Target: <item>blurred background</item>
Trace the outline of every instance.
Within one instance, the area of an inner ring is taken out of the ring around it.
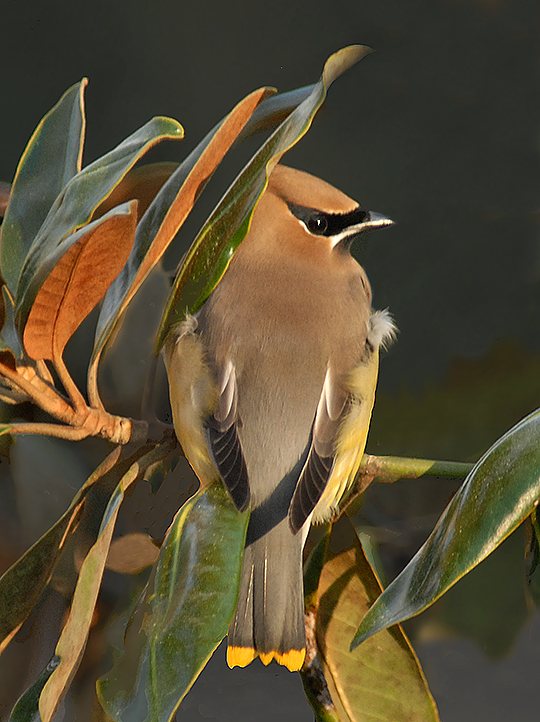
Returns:
[[[151,4],[136,0],[38,1],[5,0],[2,10],[2,89],[0,180],[11,181],[20,155],[36,124],[70,85],[88,76],[85,164],[105,153],[154,115],[171,115],[185,126],[186,140],[160,146],[146,160],[181,160],[216,122],[251,90],[266,84],[285,91],[317,81],[326,57],[344,45],[361,42],[377,50],[335,82],[310,132],[284,159],[286,163],[323,177],[369,208],[391,216],[397,225],[374,234],[359,255],[372,283],[375,307],[391,309],[401,333],[383,359],[368,452],[475,461],[497,437],[540,404],[540,153],[540,6],[533,0],[360,0],[276,0],[266,3],[156,0]],[[425,614],[407,625],[445,722],[537,720],[540,620],[524,577],[524,530],[518,530],[502,547]],[[0,471],[0,520],[19,534],[18,545],[30,543],[59,516],[103,449],[91,443],[82,454],[57,441],[19,439]],[[178,720],[312,720],[298,677],[275,665],[228,671],[221,647],[182,704]],[[404,566],[429,533],[460,482],[429,478],[370,487],[358,523],[373,534],[390,580]],[[117,413],[136,414],[146,350],[145,340],[165,291],[163,278],[154,279],[140,302],[127,349],[111,353],[104,380]],[[173,267],[253,146],[239,152],[208,186],[192,219],[181,232],[169,264]],[[92,336],[83,327],[69,347],[73,365],[80,364]],[[40,660],[24,660],[12,675],[19,681],[40,667]],[[171,518],[179,502],[170,488],[162,504],[162,518]],[[42,480],[48,453],[53,468],[64,463],[64,471]],[[15,552],[6,540],[0,556],[4,567]],[[118,582],[112,571],[108,583],[112,598]],[[0,690],[1,720],[8,708]],[[144,493],[137,503],[144,510]]]

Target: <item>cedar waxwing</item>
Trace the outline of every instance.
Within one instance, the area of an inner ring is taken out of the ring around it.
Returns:
[[[300,669],[306,656],[302,566],[302,550],[311,522],[328,519],[356,475],[364,451],[377,381],[379,348],[393,337],[395,328],[387,311],[371,311],[371,288],[363,268],[350,256],[351,241],[363,231],[393,223],[380,214],[361,210],[357,203],[324,181],[300,171],[277,164],[255,210],[248,234],[236,251],[221,281],[198,313],[177,326],[166,343],[165,354],[175,430],[186,455],[203,485],[221,477],[239,511],[251,507],[236,612],[229,629],[227,659],[229,666],[245,666],[258,656],[266,665],[273,659],[293,670]]]

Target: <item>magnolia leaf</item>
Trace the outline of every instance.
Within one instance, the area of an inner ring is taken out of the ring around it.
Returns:
[[[325,99],[328,87],[336,78],[371,51],[366,46],[350,46],[337,52],[327,60],[321,78],[309,95],[286,119],[260,149],[231,186],[200,232],[187,254],[176,278],[162,321],[156,344],[156,350],[160,349],[172,325],[183,320],[187,312],[193,313],[200,308],[217,284],[228,266],[234,252],[247,233],[255,204],[265,189],[269,174],[284,153],[288,150],[307,132],[316,113]]]
[[[85,127],[84,112],[84,90],[88,81],[84,79],[67,90],[58,102],[43,118],[34,132],[19,162],[11,192],[11,197],[2,226],[2,242],[0,250],[0,266],[2,275],[11,293],[15,294],[21,269],[34,239],[57,197],[75,174],[80,170]]]
[[[342,518],[335,527],[346,525],[349,529],[352,540],[348,547],[336,553],[331,551],[336,531],[335,528],[320,578],[316,624],[316,639],[328,686],[341,722],[370,722],[374,719],[386,722],[405,720],[412,722],[440,722],[436,707],[417,659],[401,627],[383,631],[353,652],[349,651],[349,642],[362,616],[381,592],[381,586],[367,559],[348,519]]]
[[[159,555],[158,549],[147,534],[139,533],[132,533],[114,540],[109,551],[106,563],[107,568],[118,573],[136,575],[146,568],[153,565]]]
[[[51,722],[58,705],[67,689],[77,668],[85,648],[95,608],[107,557],[118,514],[126,489],[139,478],[140,467],[136,462],[122,478],[109,500],[101,525],[97,539],[82,563],[69,614],[54,653],[61,660],[46,683],[39,699],[39,709],[42,722]]]
[[[163,254],[190,212],[201,191],[261,100],[267,96],[270,90],[263,88],[254,92],[241,101],[222,122],[211,131],[180,166],[165,184],[152,203],[138,225],[134,246],[127,264],[106,295],[97,325],[95,342],[89,373],[89,379],[94,379],[100,355],[120,315],[144,280]],[[91,381],[89,387],[96,383]]]
[[[282,93],[271,96],[265,99],[257,108],[246,125],[236,139],[236,144],[261,132],[273,130],[286,119],[294,109],[310,95],[315,86],[311,85],[305,87]]]
[[[167,534],[145,596],[136,611],[127,631],[124,653],[111,671],[98,681],[98,694],[106,712],[117,721],[166,722],[172,720],[180,703],[227,632],[235,608],[239,583],[242,553],[249,514],[238,512],[221,483],[215,483],[206,490],[201,490],[185,504],[177,514]]]
[[[444,511],[431,535],[406,567],[386,589],[363,619],[352,643],[352,649],[380,630],[416,615],[431,605],[454,584],[484,559],[526,519],[537,505],[540,497],[540,411],[537,410],[513,427],[490,448],[475,465],[458,492]]]
[[[88,479],[73,499],[68,509],[53,527],[46,532],[39,540],[0,577],[0,651],[4,648],[33,609],[51,577],[70,529],[75,523],[81,510],[82,503],[89,489],[114,467],[121,453],[121,447],[117,446],[106,458]]]
[[[35,276],[40,273],[44,260],[53,257],[64,239],[88,223],[96,209],[120,182],[133,165],[151,148],[164,139],[177,140],[183,138],[183,130],[177,121],[169,118],[157,117],[150,121],[108,153],[95,161],[74,176],[57,198],[39,231],[28,253],[21,272],[16,297],[16,317],[20,326],[23,327],[35,295]]]
[[[137,219],[141,218],[161,188],[179,166],[178,162],[167,161],[145,164],[131,169],[103,202],[95,210],[91,220],[100,218],[116,206],[131,200],[138,200]]]
[[[41,284],[29,313],[24,332],[23,340],[26,353],[34,360],[44,359],[55,360],[62,355],[65,346],[77,328],[97,304],[125,263],[133,245],[137,217],[136,213],[137,201],[132,201],[114,209],[102,218],[84,227],[60,244],[57,253],[65,251]],[[55,259],[48,259],[42,266],[42,271],[53,263]]]

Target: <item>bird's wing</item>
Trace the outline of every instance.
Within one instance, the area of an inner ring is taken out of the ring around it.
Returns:
[[[237,388],[235,368],[231,360],[228,360],[223,368],[219,382],[219,398],[217,408],[213,415],[206,419],[206,432],[208,445],[215,464],[237,508],[241,511],[245,511],[249,505],[250,499],[249,481],[246,465],[237,431]]]
[[[349,393],[345,387],[337,382],[333,368],[329,365],[326,375],[315,418],[312,431],[312,442],[307,459],[298,481],[289,509],[289,522],[294,534],[302,527],[315,508],[325,489],[331,474],[334,462],[336,443],[341,423],[346,411]]]

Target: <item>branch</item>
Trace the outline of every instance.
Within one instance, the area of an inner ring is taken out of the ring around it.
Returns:
[[[422,459],[405,457],[364,455],[359,474],[373,477],[377,482],[386,483],[392,483],[403,478],[418,478],[426,475],[456,478],[465,478],[475,465],[470,463]]]

